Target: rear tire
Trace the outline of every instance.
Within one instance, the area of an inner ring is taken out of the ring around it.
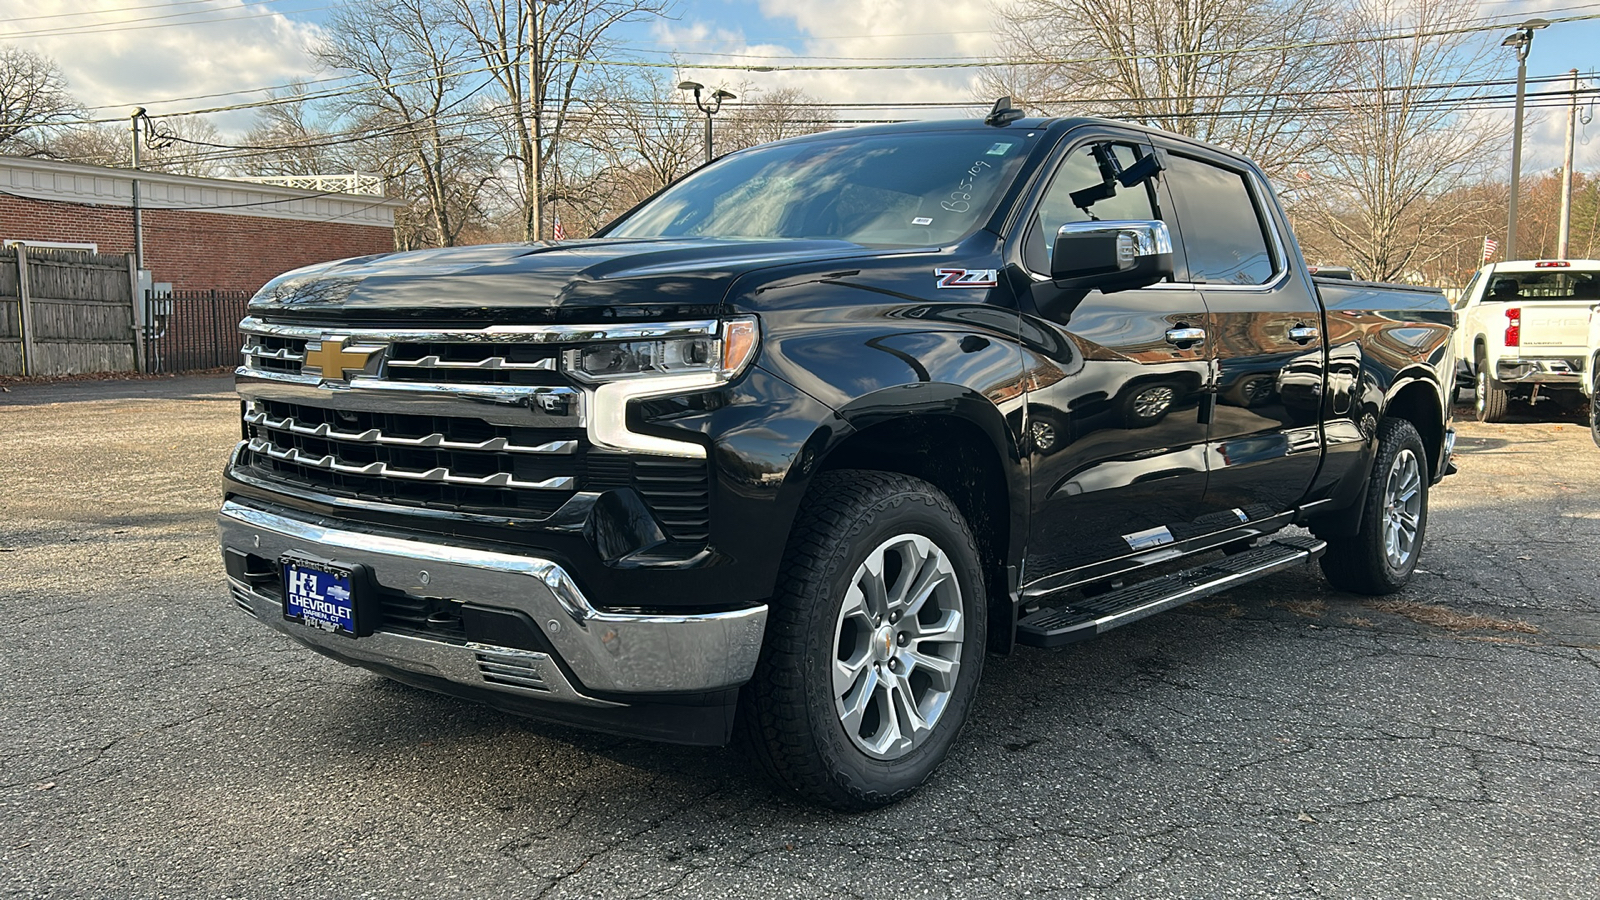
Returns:
[[[1490,374],[1488,361],[1480,351],[1475,362],[1475,376],[1476,382],[1474,408],[1478,421],[1490,423],[1500,422],[1505,419],[1508,403],[1508,391]]]
[[[842,469],[816,476],[791,534],[756,673],[741,695],[740,725],[756,758],[774,780],[814,802],[842,810],[860,810],[895,803],[922,784],[946,756],[969,713],[985,656],[986,599],[977,543],[958,509],[941,491],[924,481],[894,473]]]
[[[1379,441],[1358,530],[1353,536],[1327,536],[1328,547],[1319,564],[1331,585],[1350,592],[1372,595],[1392,594],[1404,587],[1412,577],[1425,538],[1428,510],[1429,478],[1425,446],[1412,423],[1403,419],[1386,419],[1379,428]]]
[[[1600,356],[1598,356],[1590,363],[1591,391],[1589,396],[1591,435],[1596,445],[1600,447]]]

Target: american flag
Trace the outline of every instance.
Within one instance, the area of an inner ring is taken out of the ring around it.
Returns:
[[[565,233],[558,215],[554,221],[552,236],[554,240],[561,241],[565,239]]]
[[[1499,244],[1497,240],[1486,236],[1483,243],[1482,260],[1486,262],[1493,258],[1498,250]]]

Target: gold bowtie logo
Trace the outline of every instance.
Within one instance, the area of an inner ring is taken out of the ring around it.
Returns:
[[[383,346],[346,347],[347,337],[325,337],[313,350],[308,343],[302,370],[304,374],[317,374],[326,379],[344,379],[346,371],[352,370],[361,371],[365,369],[372,356],[383,351]]]

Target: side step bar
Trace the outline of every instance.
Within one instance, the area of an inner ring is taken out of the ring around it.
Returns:
[[[1018,621],[1016,639],[1019,644],[1050,648],[1081,641],[1179,605],[1217,593],[1320,557],[1326,550],[1326,542],[1311,537],[1289,536],[1202,566],[1136,584],[1066,606],[1041,609]]]

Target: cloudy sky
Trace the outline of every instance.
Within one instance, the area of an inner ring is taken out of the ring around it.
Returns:
[[[260,95],[243,94],[204,100],[179,100],[318,77],[305,52],[321,21],[340,0],[3,0],[6,17],[0,24],[0,40],[47,54],[58,60],[78,98],[105,117],[124,116],[133,105],[149,106],[153,114],[236,102]],[[690,63],[682,74],[708,84],[740,85],[748,92],[795,86],[822,100],[838,102],[904,101],[963,102],[973,98],[975,73],[969,69],[936,69],[890,72],[733,72],[697,67],[692,63],[781,61],[796,56],[866,61],[876,58],[965,57],[996,53],[989,2],[939,3],[904,0],[678,0],[676,19],[633,27],[626,36],[637,57],[669,61],[675,53]],[[1595,66],[1599,20],[1559,24],[1538,34],[1530,61],[1530,76],[1557,75],[1575,67],[1589,73]],[[1600,3],[1565,0],[1485,0],[1480,13],[1515,20],[1535,16],[1600,14]],[[1527,166],[1533,169],[1559,166],[1565,117],[1552,114],[1538,117],[1528,131]],[[1593,122],[1579,140],[1580,168],[1600,170],[1600,122]],[[248,124],[244,115],[214,119],[226,134]],[[1514,75],[1514,59],[1504,50],[1504,76]],[[922,111],[924,115],[957,114],[950,111]]]

